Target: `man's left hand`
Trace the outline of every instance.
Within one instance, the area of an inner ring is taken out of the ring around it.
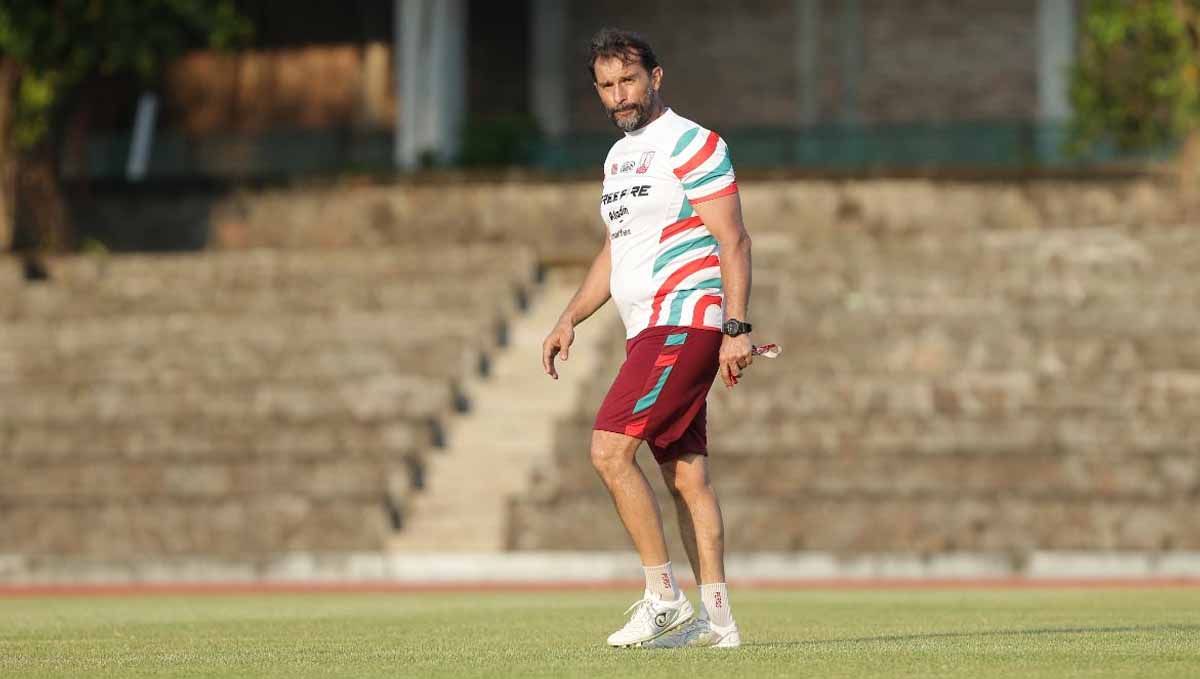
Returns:
[[[753,346],[749,334],[744,334],[734,337],[724,335],[719,354],[719,374],[728,389],[736,385],[744,369],[748,368],[753,362],[752,350]]]

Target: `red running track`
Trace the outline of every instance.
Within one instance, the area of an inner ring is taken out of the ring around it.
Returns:
[[[63,597],[96,596],[290,594],[325,593],[353,594],[362,593],[393,593],[400,594],[433,593],[614,591],[643,587],[643,580],[605,580],[590,582],[394,582],[381,581],[359,582],[266,582],[102,584],[56,584],[0,585],[0,597]],[[853,578],[755,581],[751,580],[735,580],[731,585],[738,588],[784,590],[888,590],[1089,589],[1151,589],[1200,587],[1200,577],[1173,578],[1004,578],[982,579],[875,579]],[[681,581],[681,585],[688,586],[693,583]]]

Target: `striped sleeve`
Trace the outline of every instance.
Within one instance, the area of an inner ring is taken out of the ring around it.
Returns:
[[[671,159],[675,175],[681,182],[688,200],[693,203],[701,202],[736,193],[737,189],[734,172],[728,148],[724,140],[714,132],[698,127],[694,127],[682,134],[676,143]]]

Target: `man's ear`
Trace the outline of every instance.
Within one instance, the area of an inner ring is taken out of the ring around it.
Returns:
[[[651,80],[652,86],[656,91],[660,88],[663,75],[663,70],[661,66],[655,66],[651,73]]]

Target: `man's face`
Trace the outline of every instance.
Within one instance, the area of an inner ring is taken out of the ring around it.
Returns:
[[[649,123],[657,103],[658,92],[662,77],[662,67],[656,67],[649,74],[639,60],[626,61],[615,57],[597,59],[594,64],[595,86],[606,112],[610,119],[617,127],[626,132],[634,131]]]

